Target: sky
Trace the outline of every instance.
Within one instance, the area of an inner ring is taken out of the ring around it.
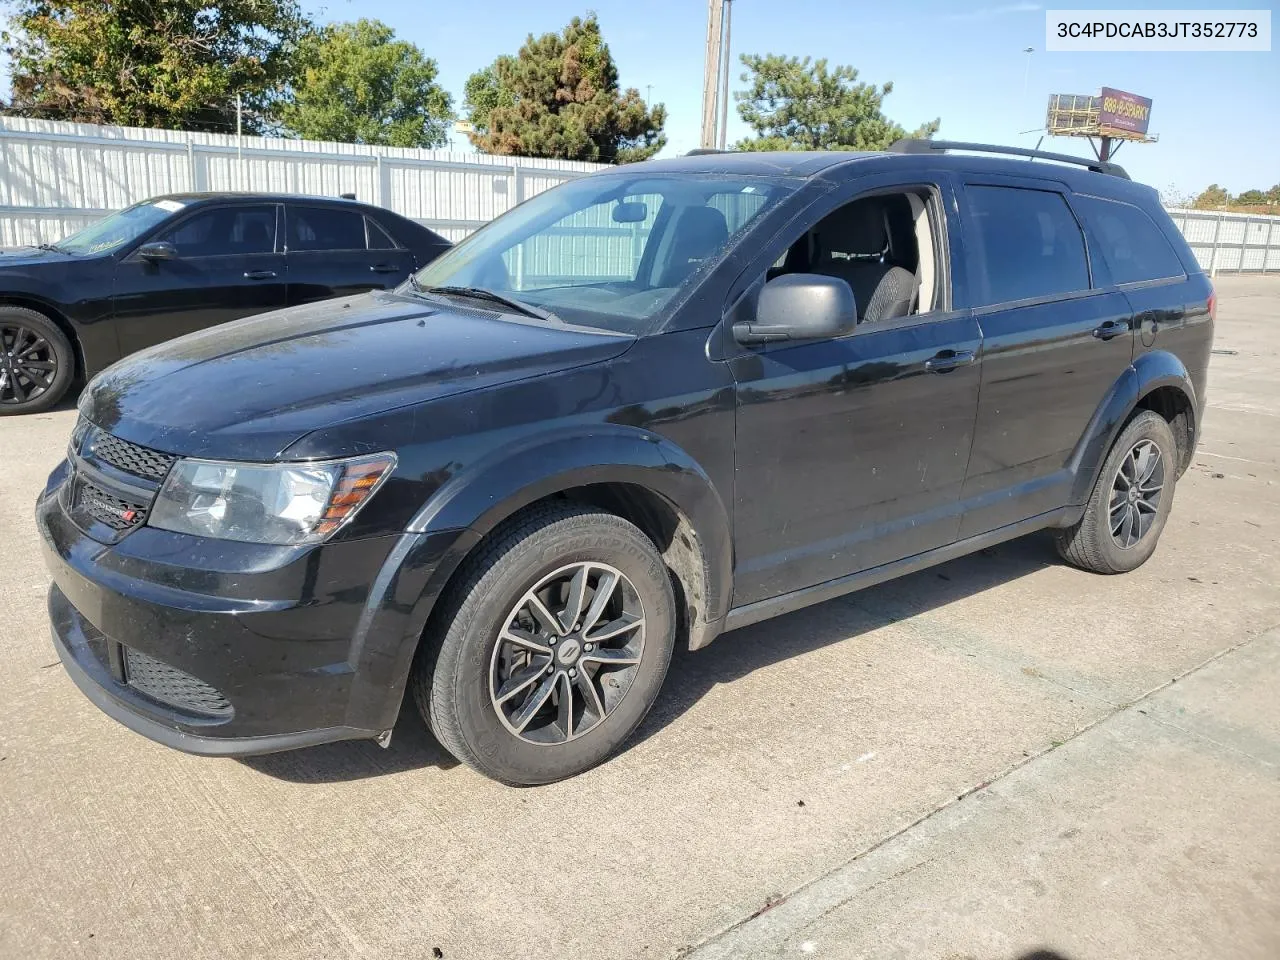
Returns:
[[[862,82],[893,82],[894,90],[885,102],[885,113],[908,129],[939,116],[942,138],[1034,146],[1039,134],[1022,133],[1042,126],[1051,93],[1095,94],[1104,85],[1153,98],[1150,132],[1160,135],[1159,144],[1125,144],[1117,157],[1134,178],[1163,189],[1197,192],[1214,181],[1234,192],[1280,183],[1280,53],[1046,53],[1043,5],[1017,0],[860,2],[735,0],[732,13],[733,89],[741,87],[737,56],[744,52],[810,56],[857,67]],[[460,108],[467,76],[503,53],[515,53],[528,34],[560,29],[573,16],[596,10],[623,83],[667,105],[668,156],[698,146],[707,8],[706,0],[483,0],[477,3],[424,3],[420,0],[332,0],[311,9],[323,20],[378,17],[439,62],[441,80]],[[1042,148],[1089,156],[1087,140],[1047,137]],[[1198,0],[1198,8],[1270,7],[1276,1],[1244,0],[1224,4]],[[1051,8],[1119,6],[1100,0],[1073,3],[1056,0]],[[731,106],[729,141],[748,133]],[[1124,8],[1160,7],[1128,0]]]
[[[1104,85],[1152,98],[1150,129],[1159,143],[1125,145],[1116,158],[1137,179],[1163,190],[1193,195],[1214,181],[1233,192],[1280,183],[1280,53],[1046,53],[1044,6],[1031,0],[908,0],[840,3],[829,0],[733,0],[731,47],[734,59],[731,90],[741,88],[738,55],[745,52],[810,56],[857,67],[862,82],[894,84],[884,112],[909,130],[934,117],[942,120],[939,138],[1035,146],[1050,93],[1093,94]],[[441,81],[461,110],[465,79],[503,53],[515,53],[528,35],[561,29],[572,16],[596,10],[623,83],[666,105],[668,144],[663,155],[680,154],[698,145],[707,9],[705,0],[483,0],[469,3],[425,3],[421,0],[302,0],[319,21],[378,17],[438,62]],[[1090,156],[1087,140],[1046,137],[1042,149]],[[1197,8],[1238,9],[1245,6],[1274,10],[1276,0],[1197,1]],[[1049,0],[1051,8],[1120,6],[1102,1]],[[730,105],[729,142],[749,133]],[[1126,9],[1159,7],[1163,4],[1127,0]],[[454,135],[459,148],[470,149],[462,135]]]

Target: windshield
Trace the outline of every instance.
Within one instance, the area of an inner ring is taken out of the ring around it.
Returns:
[[[587,176],[546,191],[490,223],[425,267],[416,277],[419,288],[479,288],[554,315],[565,322],[593,326],[631,334],[644,333],[657,315],[703,266],[717,259],[741,230],[797,187],[794,181],[746,176],[652,176],[638,172]]]
[[[137,239],[184,207],[183,203],[168,198],[139,203],[106,217],[59,241],[56,248],[67,253],[79,255],[91,255],[111,252]]]

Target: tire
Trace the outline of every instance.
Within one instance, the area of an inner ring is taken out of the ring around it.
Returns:
[[[1104,463],[1081,520],[1073,527],[1057,532],[1056,543],[1060,555],[1069,563],[1082,569],[1105,574],[1128,572],[1143,564],[1154,551],[1172,506],[1179,463],[1178,448],[1169,424],[1156,412],[1144,410],[1132,418],[1117,438]],[[1126,493],[1133,487],[1129,474],[1148,472],[1148,479],[1144,484],[1140,475],[1137,494]],[[1158,464],[1142,459],[1142,449],[1159,453]],[[1154,489],[1159,486],[1154,505],[1142,491]],[[1118,534],[1112,531],[1117,517],[1120,525]]]
[[[74,378],[75,358],[71,342],[58,326],[47,317],[31,309],[8,305],[0,307],[0,415],[14,415],[40,412],[49,409],[63,397]]]
[[[655,701],[668,669],[675,640],[676,620],[672,581],[653,543],[632,523],[596,508],[565,501],[536,506],[496,531],[478,555],[468,559],[422,643],[410,683],[418,709],[440,743],[458,759],[491,778],[512,786],[545,784],[581,773],[606,760],[628,739]],[[597,595],[608,597],[600,613],[593,619]],[[565,629],[560,616],[583,622]],[[612,629],[619,635],[596,641]],[[583,585],[573,596],[580,571]],[[537,595],[542,611],[528,598]],[[560,626],[548,626],[547,615]]]

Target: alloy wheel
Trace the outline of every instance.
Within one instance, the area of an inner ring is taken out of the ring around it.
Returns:
[[[1113,481],[1109,510],[1110,533],[1115,543],[1124,550],[1135,546],[1150,530],[1158,514],[1165,481],[1165,465],[1160,449],[1150,440],[1144,439],[1137,442],[1124,457]]]
[[[0,405],[20,405],[35,400],[50,389],[58,372],[58,362],[51,343],[36,331],[18,324],[0,325]]]
[[[632,582],[614,566],[592,561],[565,565],[542,578],[524,594],[507,615],[494,648],[490,668],[490,701],[506,729],[527,742],[545,745],[564,743],[589,733],[609,716],[624,698],[642,661],[645,634],[645,619],[642,601]]]

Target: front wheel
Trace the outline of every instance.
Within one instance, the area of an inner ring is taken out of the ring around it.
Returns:
[[[418,658],[411,683],[419,709],[441,743],[460,760],[492,778],[513,785],[543,784],[583,772],[612,755],[635,729],[656,699],[670,662],[675,636],[674,598],[667,571],[653,543],[629,521],[584,505],[557,503],[535,508],[498,533],[477,558],[470,559]]]
[[[26,307],[0,306],[0,416],[39,412],[49,409],[64,395],[74,376],[75,360],[71,342],[58,326],[45,316]]]
[[[1127,425],[1111,448],[1080,522],[1057,534],[1057,547],[1062,557],[1077,567],[1099,573],[1120,573],[1136,569],[1152,555],[1169,514],[1173,499],[1179,461],[1177,445],[1168,423],[1154,411],[1141,411]]]

